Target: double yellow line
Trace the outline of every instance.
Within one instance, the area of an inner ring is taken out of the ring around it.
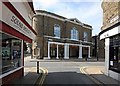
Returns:
[[[93,82],[99,86],[102,86],[103,83],[95,79],[95,78],[85,71],[85,70],[87,67],[86,65],[85,67],[81,67],[80,70],[81,73],[86,74],[86,76],[92,80]]]
[[[40,69],[42,73],[42,75],[40,81],[38,83],[39,86],[42,86],[45,79],[46,75],[48,75],[48,70],[46,68],[40,67]]]

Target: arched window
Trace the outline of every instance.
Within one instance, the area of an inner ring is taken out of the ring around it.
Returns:
[[[84,32],[84,41],[88,41],[88,33],[86,32]]]
[[[78,34],[79,36],[78,32],[75,27],[72,29],[71,30],[71,39],[78,40],[79,39]]]
[[[55,24],[54,27],[54,36],[56,37],[60,37],[60,26],[57,24]]]

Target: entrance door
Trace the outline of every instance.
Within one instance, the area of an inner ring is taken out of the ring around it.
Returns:
[[[51,59],[56,59],[57,55],[57,45],[55,44],[51,44],[50,47],[50,55]]]

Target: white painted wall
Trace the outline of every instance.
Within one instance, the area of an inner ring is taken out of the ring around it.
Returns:
[[[109,38],[106,38],[105,41],[105,74],[108,76],[109,62]]]
[[[120,33],[120,26],[119,26],[117,27],[116,27],[112,29],[107,31],[100,35],[100,40],[103,39],[105,39],[107,37],[113,36],[119,33]]]
[[[31,21],[29,17],[30,11],[31,13],[31,9],[26,1],[27,4],[24,3],[26,2],[23,2],[23,0],[19,0],[19,2],[14,2],[10,0],[8,0],[12,2],[10,2],[15,8],[23,17],[28,23],[31,27]]]
[[[9,25],[21,33],[25,35],[31,39],[35,39],[35,34],[22,22],[13,12],[8,9],[10,8],[7,8],[3,3],[2,5],[2,9],[5,9],[3,10],[2,11],[2,15],[3,13],[2,18],[3,19],[0,19],[2,21]],[[13,16],[18,20],[19,20],[20,23],[23,24],[24,27],[22,28],[21,28],[17,25],[11,21],[11,20]],[[25,27],[26,29],[23,28]]]

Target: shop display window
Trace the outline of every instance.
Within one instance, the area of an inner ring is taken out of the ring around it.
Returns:
[[[3,33],[2,34],[2,74],[6,73],[19,67],[22,66],[21,59],[21,48],[22,40],[19,39],[7,34]]]
[[[109,65],[109,69],[117,72],[120,73],[120,34],[115,36],[114,36],[110,38],[110,53],[109,58],[110,56]]]

